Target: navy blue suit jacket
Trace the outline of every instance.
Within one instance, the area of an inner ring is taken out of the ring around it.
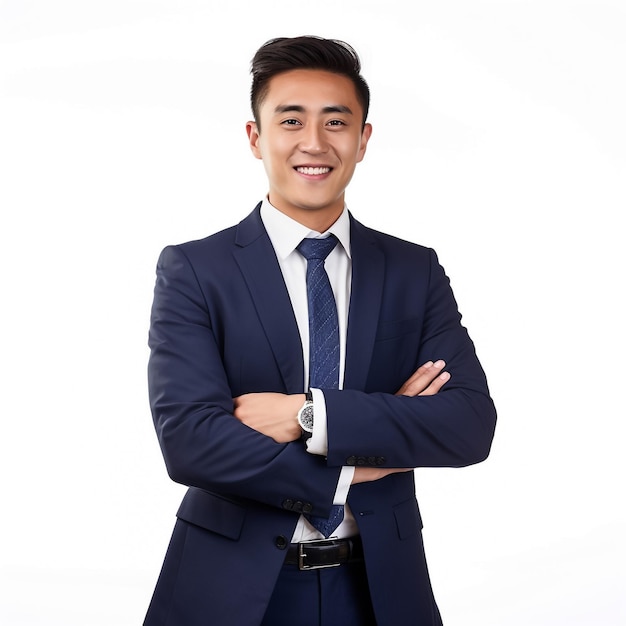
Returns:
[[[300,512],[328,515],[342,465],[391,467],[464,466],[484,460],[489,453],[496,417],[484,374],[460,317],[448,280],[433,251],[366,228],[351,217],[352,289],[348,322],[344,390],[325,390],[328,425],[328,457],[309,455],[301,441],[281,445],[234,419],[232,397],[251,392],[303,393],[303,357],[298,329],[282,274],[257,207],[241,224],[201,240],[166,248],[159,259],[150,333],[149,391],[154,423],[170,478],[190,487],[178,512],[176,526],[145,622],[147,626],[254,625],[261,621]],[[441,623],[430,585],[422,547],[420,515],[416,499],[413,472],[393,474],[382,480],[351,486],[348,500],[362,536],[373,605],[379,626],[434,626]],[[393,395],[421,363],[444,358],[453,377],[436,396],[411,398]]]

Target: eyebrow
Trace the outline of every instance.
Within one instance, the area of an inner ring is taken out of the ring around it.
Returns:
[[[275,113],[280,114],[290,112],[306,113],[306,110],[304,106],[292,104],[285,105],[280,105],[275,108]],[[322,113],[326,114],[331,113],[342,113],[352,115],[353,111],[348,107],[344,105],[330,105],[322,108]]]

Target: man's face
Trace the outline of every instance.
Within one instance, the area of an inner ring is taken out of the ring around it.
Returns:
[[[357,163],[363,159],[372,127],[367,123],[363,129],[363,112],[352,81],[345,76],[318,70],[292,70],[275,76],[270,80],[268,92],[259,109],[260,130],[255,122],[248,122],[247,131],[253,154],[263,161],[270,185],[269,200],[279,210],[315,230],[325,229],[337,219],[344,207],[344,192],[354,172]]]

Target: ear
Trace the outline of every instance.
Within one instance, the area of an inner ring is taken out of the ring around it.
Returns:
[[[372,133],[372,127],[370,123],[366,123],[363,129],[361,138],[361,142],[359,147],[359,151],[357,157],[357,162],[361,162],[363,159],[366,151],[367,145]]]
[[[259,146],[260,134],[257,123],[253,121],[248,121],[246,124],[246,130],[248,137],[251,150],[254,156],[258,159],[262,159],[261,151]]]

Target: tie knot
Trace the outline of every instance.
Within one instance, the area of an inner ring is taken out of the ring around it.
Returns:
[[[307,260],[316,259],[325,260],[336,245],[338,240],[332,233],[329,237],[321,239],[311,238],[304,238],[297,247],[297,249]]]

